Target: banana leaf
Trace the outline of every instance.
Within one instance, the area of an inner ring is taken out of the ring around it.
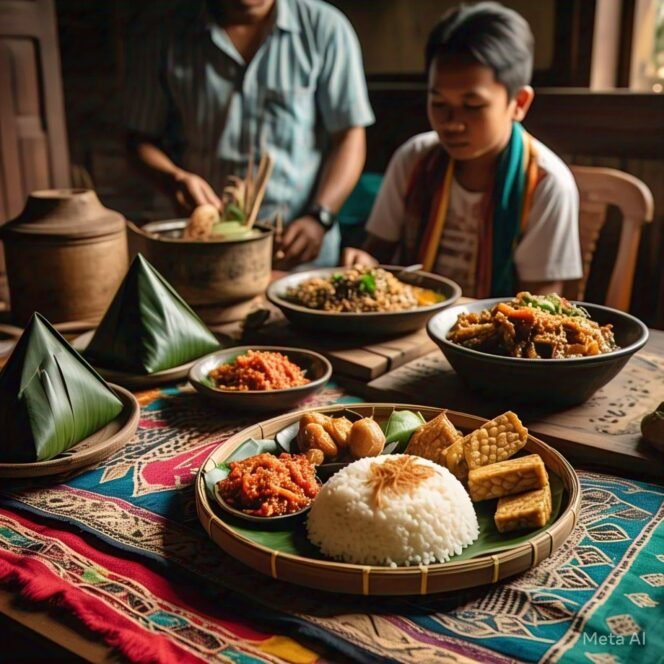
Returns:
[[[0,375],[0,462],[27,462],[48,460],[63,452],[103,427],[119,415],[123,407],[122,402],[95,371],[60,335],[45,318],[35,313]]]
[[[127,274],[83,355],[96,366],[142,375],[155,373],[185,364],[219,348],[219,343],[212,333],[174,289],[140,253],[132,263]]]

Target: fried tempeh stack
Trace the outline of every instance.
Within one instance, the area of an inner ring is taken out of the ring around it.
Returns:
[[[445,450],[456,441],[461,439],[462,435],[454,426],[443,411],[438,416],[421,426],[413,434],[404,453],[425,458],[445,466]]]
[[[544,463],[539,455],[533,454],[469,470],[468,481],[468,491],[474,502],[506,496],[544,487],[548,482],[548,475]]]
[[[501,533],[527,528],[541,528],[548,522],[552,511],[552,499],[549,483],[542,488],[517,495],[500,498],[494,518],[497,530]]]
[[[527,436],[527,430],[514,412],[508,411],[483,425],[463,438],[464,454],[469,470],[476,469],[489,464],[494,464],[510,458],[526,444]]]

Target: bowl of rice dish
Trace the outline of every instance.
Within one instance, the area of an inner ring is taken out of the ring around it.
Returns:
[[[391,266],[375,266],[377,267],[325,268],[289,274],[271,283],[266,292],[269,301],[280,309],[291,323],[316,332],[361,336],[390,336],[401,335],[421,329],[433,314],[453,304],[461,296],[461,289],[456,283],[442,276],[420,271],[406,271],[402,268]]]
[[[448,469],[424,458],[401,454],[359,459],[340,470],[325,483],[312,505],[307,521],[308,538],[325,555],[340,561],[357,564],[390,566],[430,564],[446,562],[476,540],[479,534],[478,520],[471,499],[461,483]]]

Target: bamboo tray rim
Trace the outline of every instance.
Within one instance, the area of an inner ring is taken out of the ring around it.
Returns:
[[[115,419],[100,430],[101,432],[113,422],[117,421],[123,423],[117,431],[94,442],[89,442],[99,435],[99,431],[92,434],[56,457],[45,461],[41,461],[18,463],[0,463],[0,478],[25,478],[57,475],[88,467],[106,458],[125,445],[128,440],[132,438],[138,426],[140,414],[140,406],[135,396],[127,390],[117,385],[108,384],[124,404],[124,408]]]
[[[428,565],[417,565],[393,567],[347,563],[325,559],[321,560],[279,551],[263,545],[239,533],[215,512],[207,495],[204,477],[205,473],[231,454],[249,438],[257,434],[262,438],[266,436],[264,431],[278,425],[285,426],[298,419],[306,410],[330,413],[348,408],[390,411],[398,409],[418,410],[424,415],[434,416],[445,409],[454,425],[464,428],[479,426],[488,420],[473,415],[436,407],[388,402],[379,403],[338,404],[331,406],[304,410],[275,417],[247,427],[216,447],[208,456],[200,468],[196,479],[195,492],[198,516],[206,532],[221,549],[257,570],[282,580],[315,588],[369,595],[408,594],[425,594],[444,591],[440,588],[430,589],[429,579],[444,578],[480,570],[488,571],[488,575],[480,580],[456,585],[453,590],[491,583],[533,567],[547,557],[566,540],[576,525],[580,508],[581,492],[579,480],[572,466],[557,450],[529,434],[526,449],[551,455],[557,465],[554,471],[560,478],[568,494],[568,502],[552,525],[524,542],[468,559]],[[361,577],[361,584],[351,589],[325,588],[324,580],[299,580],[289,571],[285,574],[277,572],[278,562],[281,567],[286,563],[293,567],[321,572],[337,572]],[[391,592],[383,590],[372,591],[369,585],[370,579],[410,579],[412,590]],[[233,550],[258,553],[265,557],[265,565],[259,566],[246,561]],[[530,562],[507,574],[501,574],[501,564],[515,561],[529,555]],[[217,541],[211,531],[214,523],[224,544]],[[562,539],[556,544],[557,534],[563,532]],[[214,458],[223,447],[221,459]],[[550,458],[544,463],[551,471]],[[468,423],[459,425],[459,420]]]

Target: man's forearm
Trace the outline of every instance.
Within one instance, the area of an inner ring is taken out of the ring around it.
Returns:
[[[157,144],[143,137],[131,135],[127,138],[127,149],[131,162],[145,175],[164,191],[172,194],[173,182],[181,170]]]
[[[354,127],[334,135],[332,141],[332,146],[325,159],[318,186],[311,202],[325,206],[333,211],[338,212],[358,181],[366,160],[366,140],[364,127]]]

